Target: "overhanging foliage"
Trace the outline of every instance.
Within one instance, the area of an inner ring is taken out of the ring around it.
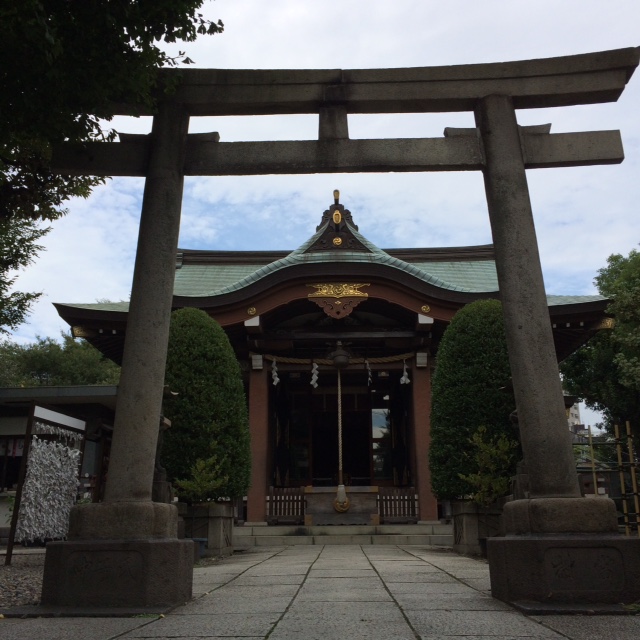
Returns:
[[[55,220],[66,213],[64,205],[71,197],[86,197],[102,179],[88,176],[74,177],[55,174],[50,165],[52,145],[63,141],[80,142],[115,137],[115,132],[104,130],[104,121],[109,121],[116,111],[116,104],[126,102],[147,111],[153,110],[159,94],[157,84],[158,68],[190,61],[184,54],[172,59],[158,46],[159,42],[194,41],[198,35],[220,33],[223,29],[222,23],[204,20],[198,11],[204,0],[3,0],[0,10],[0,222],[14,235],[22,235],[27,264],[41,248],[18,226],[25,220]],[[0,326],[6,330],[22,323],[30,305],[38,294],[17,292],[9,296],[14,274],[0,268]]]

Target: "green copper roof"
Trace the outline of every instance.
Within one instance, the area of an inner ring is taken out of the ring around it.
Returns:
[[[494,261],[439,262],[409,263],[394,257],[371,243],[350,225],[349,230],[370,252],[341,250],[309,252],[308,250],[325,231],[325,224],[305,243],[285,257],[257,268],[256,265],[184,265],[176,271],[174,295],[190,297],[206,297],[224,294],[239,290],[275,272],[300,264],[319,264],[324,262],[352,264],[356,263],[383,264],[391,268],[411,275],[434,286],[444,289],[472,293],[497,291],[498,287]]]
[[[202,292],[217,292],[242,280],[256,270],[256,265],[184,265],[176,271],[174,289],[174,294],[179,296],[198,297],[212,294]]]
[[[129,308],[129,301],[121,301],[119,302],[114,302],[94,303],[84,304],[72,303],[67,305],[76,308],[83,309],[107,311],[120,312],[128,312]]]
[[[176,269],[174,291],[175,296],[198,298],[213,297],[241,290],[273,273],[303,264],[342,263],[347,276],[349,264],[377,264],[389,267],[393,279],[393,270],[405,273],[431,285],[446,290],[469,293],[489,293],[499,291],[495,263],[492,259],[429,260],[408,262],[395,257],[373,244],[357,231],[356,226],[346,222],[349,232],[366,248],[358,250],[315,250],[314,245],[329,226],[327,222],[319,227],[316,233],[297,249],[281,258],[262,264],[242,264],[242,253],[237,253],[241,257],[230,263],[219,261],[190,263],[186,261]],[[565,296],[551,295],[547,297],[549,306],[556,306],[605,300],[602,296]],[[80,304],[71,305],[80,308],[106,311],[127,312],[128,302]]]
[[[556,306],[568,304],[595,302],[609,299],[608,298],[598,295],[567,296],[559,295],[547,295],[547,301],[549,306]]]
[[[417,268],[457,287],[464,287],[468,290],[476,292],[498,291],[498,283],[495,262],[491,260],[483,260],[481,261],[469,261],[453,262],[449,261],[437,262],[411,263]]]

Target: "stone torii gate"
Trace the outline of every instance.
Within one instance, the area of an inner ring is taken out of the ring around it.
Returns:
[[[530,481],[530,498],[509,503],[504,511],[508,535],[488,541],[493,596],[509,601],[530,600],[621,602],[640,598],[640,542],[619,537],[613,501],[580,498],[555,355],[525,169],[615,163],[624,160],[619,131],[550,134],[550,126],[519,127],[515,110],[617,101],[639,62],[639,49],[631,48],[567,57],[492,64],[378,70],[163,70],[162,76],[171,81],[178,79],[176,91],[161,98],[150,136],[122,135],[120,141],[59,146],[54,155],[55,171],[68,175],[146,176],[141,220],[105,502],[74,507],[68,541],[47,544],[43,603],[56,605],[151,606],[183,602],[191,595],[191,542],[178,541],[176,507],[152,502],[151,491],[162,394],[184,176],[367,172],[479,170],[483,171],[522,443]],[[319,113],[319,140],[220,143],[218,134],[187,134],[190,116],[266,115]],[[474,111],[475,129],[446,129],[443,138],[349,140],[347,114]],[[137,108],[122,106],[119,115],[141,115]]]

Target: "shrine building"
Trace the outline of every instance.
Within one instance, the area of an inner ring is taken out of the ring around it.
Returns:
[[[252,454],[252,482],[247,499],[247,522],[278,522],[266,499],[283,487],[335,495],[341,458],[344,484],[353,495],[405,487],[416,500],[415,521],[438,520],[439,506],[431,491],[429,469],[431,382],[441,336],[458,309],[475,300],[500,297],[492,245],[447,248],[379,249],[362,234],[337,193],[311,237],[295,251],[234,251],[178,250],[172,308],[196,307],[207,312],[225,328],[242,368],[249,406]],[[60,316],[72,327],[74,335],[85,338],[112,360],[121,362],[129,303],[55,304]],[[566,357],[604,326],[607,300],[600,296],[551,296],[547,298],[558,361]],[[357,515],[336,513],[324,519],[317,517],[313,524],[359,523]]]

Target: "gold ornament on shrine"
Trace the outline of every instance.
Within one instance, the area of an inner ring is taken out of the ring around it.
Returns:
[[[368,294],[360,290],[361,288],[371,286],[367,283],[320,283],[306,285],[317,290],[308,294],[308,298],[320,306],[328,316],[338,319],[348,316],[355,307],[368,297]]]

